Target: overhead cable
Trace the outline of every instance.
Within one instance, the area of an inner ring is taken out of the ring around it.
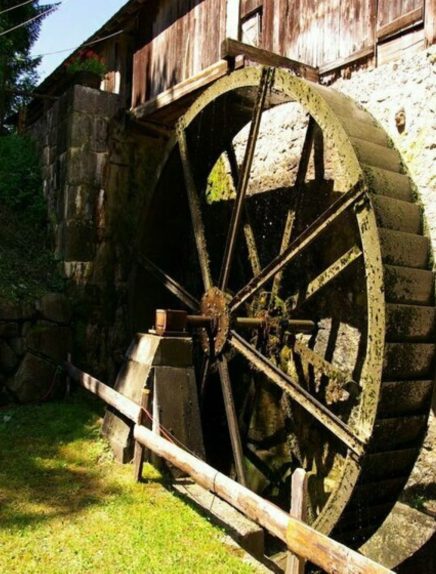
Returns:
[[[32,56],[35,58],[40,58],[61,53],[74,51],[83,48],[91,46],[111,38],[121,34],[125,31],[122,29],[101,38],[73,47],[45,53]]]
[[[17,25],[4,31],[0,32],[0,37],[27,25],[40,18],[47,15],[57,9],[58,5],[57,3],[57,5],[52,7],[28,20]]]
[[[1,11],[0,10],[0,15],[4,14],[13,10],[31,3],[35,1],[36,0],[26,0],[26,1],[8,8]]]

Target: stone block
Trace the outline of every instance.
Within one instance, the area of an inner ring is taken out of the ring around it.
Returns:
[[[96,164],[96,157],[94,153],[90,152],[90,150],[85,150],[81,148],[71,148],[68,153],[67,174],[67,180],[69,185],[93,184],[95,182]]]
[[[28,333],[25,340],[27,349],[48,357],[60,364],[67,359],[67,355],[72,346],[72,337],[70,328],[65,326],[56,325],[46,322],[38,322]]]
[[[17,355],[6,341],[0,341],[0,371],[6,374],[12,374],[18,366],[19,362],[19,358]]]
[[[3,338],[13,338],[18,336],[20,331],[19,324],[16,322],[8,322],[6,323],[0,323],[0,337]]]
[[[70,130],[71,137],[70,138],[69,145],[73,147],[81,148],[82,146],[89,145],[93,138],[92,138],[94,123],[90,115],[75,111],[69,119],[71,127]]]
[[[61,324],[69,324],[72,317],[72,310],[70,302],[66,296],[60,293],[48,293],[39,300],[37,304],[37,309],[44,319]]]
[[[0,320],[9,321],[14,321],[21,320],[22,316],[22,309],[20,303],[16,302],[8,301],[9,300],[0,299]]]
[[[25,346],[25,342],[24,337],[15,337],[11,339],[8,342],[11,348],[18,357],[23,357],[26,351]]]
[[[56,145],[57,147],[58,153],[63,153],[68,149],[69,145],[69,124],[66,118],[59,123],[57,128],[52,134],[52,136],[49,141],[51,145]]]
[[[84,262],[93,260],[95,253],[95,246],[96,232],[94,223],[91,221],[80,221],[68,220],[62,227],[62,247],[63,259],[66,261],[80,261]]]
[[[92,219],[94,213],[94,209],[96,194],[96,188],[89,184],[83,184],[81,185],[67,185],[65,188],[65,193],[63,211],[63,215],[65,219]]]
[[[89,114],[92,116],[97,114],[99,106],[98,105],[100,92],[99,90],[76,84],[72,89],[72,110],[75,112],[80,112]]]
[[[380,563],[386,567],[401,572],[399,565],[406,560],[429,541],[435,532],[435,522],[433,518],[398,501],[380,529],[358,550],[364,555]],[[417,573],[424,570],[412,570]]]
[[[6,382],[6,386],[21,403],[40,401],[59,390],[62,385],[62,379],[56,367],[39,357],[27,352],[15,376]]]
[[[92,123],[92,149],[96,152],[107,152],[108,148],[108,119],[101,117],[95,117]]]
[[[107,163],[108,154],[105,152],[100,152],[95,154],[95,164],[94,181],[94,185],[98,188],[102,188],[104,180],[105,170]]]

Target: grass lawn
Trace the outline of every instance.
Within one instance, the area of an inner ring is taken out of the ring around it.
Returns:
[[[114,463],[107,446],[99,437],[102,409],[92,397],[79,393],[65,403],[52,403],[39,406],[16,407],[0,410],[0,573],[46,574],[59,573],[139,573],[143,574],[166,573],[254,573],[253,566],[243,563],[238,552],[222,543],[223,533],[168,490],[160,476],[148,465],[144,471],[145,483],[137,485],[133,482],[131,465],[123,466]]]

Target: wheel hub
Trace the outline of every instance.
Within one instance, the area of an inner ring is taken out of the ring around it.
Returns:
[[[224,293],[215,286],[204,293],[201,301],[200,308],[201,314],[210,319],[210,326],[206,328],[201,329],[200,335],[201,343],[203,350],[208,356],[212,355],[215,356],[219,355],[222,351],[227,339],[230,327],[230,314],[228,306],[228,299]]]

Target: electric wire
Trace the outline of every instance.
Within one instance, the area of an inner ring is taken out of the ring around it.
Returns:
[[[21,7],[31,3],[35,1],[36,0],[26,0],[26,1],[8,8],[1,11],[0,10],[0,15],[7,13],[13,10]]]
[[[38,19],[43,17],[54,11],[58,8],[58,5],[56,5],[26,21],[4,31],[0,32],[0,37],[1,37],[7,34],[27,25]],[[64,0],[64,4],[66,0]]]
[[[48,56],[62,53],[66,52],[75,51],[79,49],[94,45],[101,42],[121,34],[125,31],[122,29],[101,38],[73,47],[45,53],[35,55],[34,58],[42,58]]]

